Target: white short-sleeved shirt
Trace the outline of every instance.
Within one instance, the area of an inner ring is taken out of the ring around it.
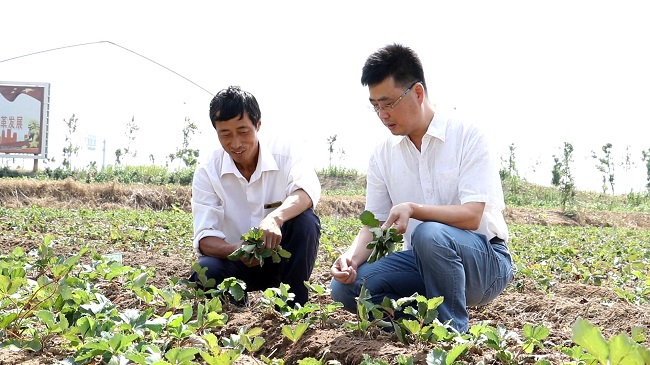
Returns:
[[[429,205],[454,205],[472,202],[482,202],[486,203],[480,226],[475,232],[484,234],[488,240],[496,236],[507,242],[509,237],[508,230],[502,211],[505,207],[503,192],[497,160],[490,149],[484,133],[474,126],[436,112],[422,141],[420,152],[407,136],[390,136],[378,145],[370,159],[367,176],[367,192],[365,209],[371,212],[381,221],[385,221],[392,206],[405,202],[412,202]],[[404,238],[404,249],[411,249],[410,239],[414,230],[422,221],[410,219]]]
[[[253,227],[257,227],[263,218],[276,208],[265,209],[264,205],[284,201],[290,194],[299,189],[303,189],[310,197],[315,208],[321,194],[321,187],[314,167],[303,158],[306,155],[292,144],[278,139],[265,142],[260,139],[260,157],[255,171],[248,182],[240,173],[231,157],[220,147],[214,151],[206,162],[198,167],[194,173],[192,191],[192,207],[194,231],[193,244],[197,254],[201,255],[198,244],[203,237],[212,236],[222,238],[230,244],[238,244],[242,242],[241,236]]]

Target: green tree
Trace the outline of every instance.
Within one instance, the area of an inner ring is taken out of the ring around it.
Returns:
[[[551,184],[554,186],[558,187],[560,186],[561,176],[561,169],[562,165],[559,158],[557,156],[553,155],[554,163],[552,171],[552,177]]]
[[[186,116],[185,121],[185,125],[182,131],[183,133],[183,137],[182,148],[180,149],[177,148],[175,153],[173,153],[168,156],[171,162],[177,159],[182,160],[186,167],[191,168],[195,167],[198,163],[199,151],[198,149],[191,149],[190,146],[191,139],[198,129],[197,125],[188,118]]]
[[[80,147],[74,144],[74,134],[76,133],[77,127],[78,118],[76,118],[74,112],[68,120],[64,119],[63,120],[67,128],[65,138],[65,146],[63,149],[64,161],[63,159],[62,165],[69,170],[72,168],[71,159],[73,155],[76,157],[80,148]]]
[[[119,165],[122,163],[122,157],[130,156],[134,158],[137,156],[137,151],[131,148],[136,137],[136,133],[140,130],[139,126],[135,123],[134,116],[133,116],[130,122],[126,122],[126,130],[125,134],[127,138],[127,145],[122,148],[118,148],[115,152],[116,160],[116,164]]]
[[[571,164],[573,161],[573,145],[565,141],[563,151],[563,155],[561,159],[554,155],[553,157],[555,162],[552,173],[553,174],[552,185],[559,187],[561,195],[562,208],[566,213],[567,209],[567,205],[571,205],[571,209],[572,211],[575,202],[576,190],[573,176],[571,172]]]
[[[514,143],[509,144],[509,155],[506,168],[502,168],[500,172],[501,179],[503,180],[508,177],[518,177],[519,175],[516,165],[515,158],[515,152],[516,148]]]
[[[337,139],[337,135],[335,134],[327,138],[327,141],[329,146],[328,151],[329,149],[329,166],[332,167],[332,158],[334,151],[334,143],[335,143]]]
[[[614,163],[611,154],[612,144],[608,143],[601,147],[604,156],[600,157],[592,150],[592,158],[598,162],[595,166],[602,175],[602,187],[603,193],[607,193],[608,183],[611,188],[612,194],[616,193],[615,192],[614,187]]]
[[[632,168],[634,165],[634,161],[633,163],[632,158],[630,150],[630,145],[626,145],[626,152],[624,158],[623,156],[623,161],[620,166],[624,169],[625,177],[624,181],[627,181],[629,176],[629,172]]]
[[[646,187],[649,192],[650,190],[650,147],[647,151],[642,151],[642,159],[645,163],[646,168],[647,180]]]

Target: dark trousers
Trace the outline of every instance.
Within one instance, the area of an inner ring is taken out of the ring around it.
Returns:
[[[206,277],[215,279],[218,284],[227,278],[232,277],[245,281],[247,287],[246,291],[264,290],[270,287],[279,287],[280,282],[290,286],[290,292],[295,294],[294,302],[303,305],[308,301],[308,291],[303,281],[308,281],[313,270],[318,251],[320,235],[320,220],[315,214],[312,208],[307,210],[284,223],[281,228],[282,235],[281,246],[292,254],[289,259],[283,259],[278,263],[273,263],[270,257],[266,259],[263,266],[247,267],[243,262],[207,256],[199,257],[198,262],[201,267],[207,267]],[[193,273],[189,281],[197,281],[196,273]]]

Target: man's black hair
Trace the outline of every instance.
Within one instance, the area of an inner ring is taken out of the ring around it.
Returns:
[[[361,84],[364,86],[371,86],[379,84],[392,75],[396,85],[406,87],[415,82],[421,82],[426,92],[426,86],[422,64],[418,56],[413,50],[408,47],[396,43],[382,47],[367,58],[362,70]]]
[[[238,86],[230,86],[218,92],[213,98],[210,103],[209,115],[212,126],[216,128],[216,122],[229,120],[236,117],[243,118],[245,111],[254,125],[256,126],[261,117],[261,113],[258,102],[251,93],[243,90]]]

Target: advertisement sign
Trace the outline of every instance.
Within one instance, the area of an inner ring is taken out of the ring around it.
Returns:
[[[0,158],[11,157],[41,159],[47,158],[47,151],[49,116],[49,83],[8,82],[0,81]]]

